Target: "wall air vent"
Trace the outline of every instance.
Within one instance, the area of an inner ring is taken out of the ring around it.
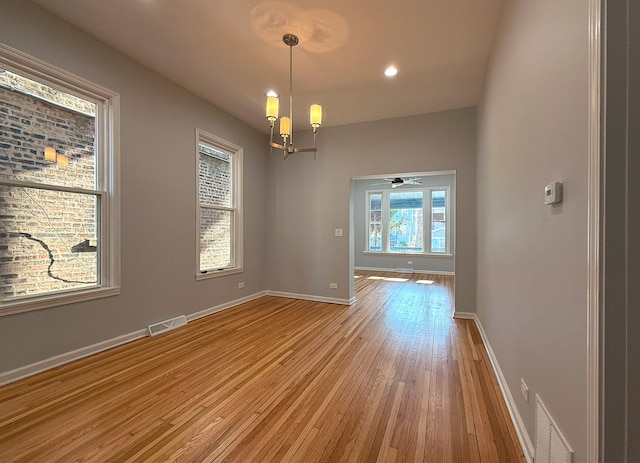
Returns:
[[[572,463],[573,452],[545,407],[537,393],[536,395],[536,407],[535,416],[536,424],[535,447],[535,463]]]
[[[181,315],[167,320],[152,324],[148,326],[149,335],[154,336],[168,331],[185,325],[187,324],[187,318],[183,315]]]

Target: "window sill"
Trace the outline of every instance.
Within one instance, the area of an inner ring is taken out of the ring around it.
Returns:
[[[18,298],[0,303],[0,317],[60,306],[106,297],[114,296],[120,294],[120,286],[116,287],[105,287],[86,289],[68,293],[60,293],[38,296]]]
[[[236,267],[234,268],[225,269],[217,270],[209,270],[204,273],[200,273],[196,274],[196,280],[202,280],[214,278],[226,275],[241,273],[243,272],[243,267]]]
[[[364,256],[365,255],[390,256],[401,256],[405,257],[409,256],[430,257],[452,257],[455,255],[451,253],[409,253],[389,252],[367,251],[363,251]]]

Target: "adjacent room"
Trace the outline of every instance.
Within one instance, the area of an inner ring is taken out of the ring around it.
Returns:
[[[601,443],[598,290],[599,177],[600,83],[599,0],[542,1],[496,0],[321,2],[282,0],[0,0],[0,462],[223,462],[479,462],[602,462]]]

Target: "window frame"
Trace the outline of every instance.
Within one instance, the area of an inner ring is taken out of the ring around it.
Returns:
[[[443,186],[431,186],[419,188],[407,188],[406,191],[422,191],[423,195],[423,250],[428,248],[428,251],[418,252],[397,252],[391,251],[389,247],[390,239],[390,194],[397,191],[390,189],[377,189],[365,190],[365,242],[364,253],[372,255],[393,256],[425,256],[434,257],[439,256],[452,257],[451,247],[452,243],[450,186],[447,185]],[[445,244],[446,249],[444,253],[440,252],[433,252],[431,244],[432,240],[432,233],[431,226],[432,222],[431,197],[433,191],[445,191]],[[371,195],[382,194],[381,213],[381,251],[371,250],[369,237],[371,210]]]
[[[60,290],[37,294],[11,297],[0,300],[0,316],[9,315],[112,296],[119,294],[121,281],[120,246],[120,98],[118,94],[110,90],[6,45],[0,43],[0,67],[46,85],[92,102],[96,104],[95,122],[96,126],[94,149],[96,160],[95,189],[91,190],[86,189],[11,179],[0,179],[0,186],[19,187],[92,195],[99,197],[96,229],[100,231],[98,272],[100,276],[100,283],[93,286]]]
[[[243,188],[242,183],[243,173],[243,148],[222,138],[212,134],[202,129],[196,128],[195,145],[195,170],[196,238],[195,242],[196,256],[195,262],[196,266],[195,270],[196,280],[203,280],[243,272],[243,203],[242,194]],[[203,207],[207,209],[229,211],[233,213],[232,234],[232,245],[233,265],[220,269],[214,269],[200,270],[200,262],[201,256],[200,252],[201,236],[200,232],[201,220],[201,211]],[[207,205],[200,204],[200,187],[199,166],[200,152],[198,146],[202,143],[229,154],[231,158],[231,190],[232,194],[231,207]]]

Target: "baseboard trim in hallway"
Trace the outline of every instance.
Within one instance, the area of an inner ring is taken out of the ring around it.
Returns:
[[[454,314],[454,318],[465,319],[470,319],[474,321],[481,336],[491,364],[497,379],[508,410],[525,457],[528,463],[534,463],[534,447],[520,414],[517,408],[509,387],[500,367],[497,359],[482,324],[476,314],[471,312],[456,312]]]

